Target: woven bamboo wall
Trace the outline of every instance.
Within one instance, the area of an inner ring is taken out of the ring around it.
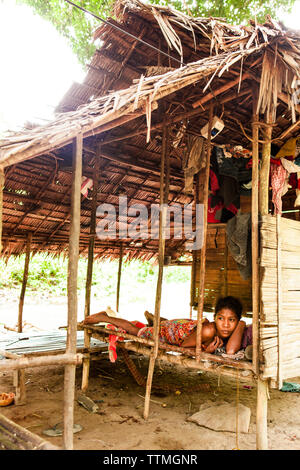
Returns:
[[[295,377],[300,375],[300,222],[280,217],[279,231],[277,225],[276,217],[269,215],[263,217],[261,231],[261,302],[260,347],[264,364],[263,377],[274,379],[276,387],[281,388],[282,380]]]
[[[212,226],[208,225],[206,259],[205,286],[204,311],[213,311],[215,306],[216,300],[221,296],[231,295],[239,298],[243,304],[245,312],[252,312],[252,294],[251,279],[245,281],[241,277],[235,261],[231,256],[226,245],[226,224],[220,224]],[[200,253],[197,253],[197,257],[194,280],[194,289],[191,290],[191,304],[197,306],[200,265]]]

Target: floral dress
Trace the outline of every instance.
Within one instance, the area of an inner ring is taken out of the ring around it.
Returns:
[[[160,325],[159,341],[162,343],[167,343],[172,345],[176,345],[180,346],[184,340],[186,338],[193,332],[197,325],[197,321],[188,319],[177,319],[171,320],[162,321]],[[144,327],[139,330],[137,336],[141,338],[148,339],[153,339],[153,327]]]

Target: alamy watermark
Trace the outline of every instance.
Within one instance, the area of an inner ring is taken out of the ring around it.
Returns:
[[[131,239],[133,242],[139,240],[159,239],[159,221],[161,212],[163,231],[163,238],[167,240],[171,238],[178,240],[186,239],[186,250],[198,250],[202,248],[203,242],[204,208],[203,204],[188,204],[182,205],[175,203],[170,205],[166,204],[151,204],[149,209],[146,204],[135,204],[128,206],[128,201],[127,196],[120,196],[118,206],[107,203],[100,204],[97,209],[96,215],[99,220],[96,227],[96,233],[98,238],[102,240],[115,239]]]

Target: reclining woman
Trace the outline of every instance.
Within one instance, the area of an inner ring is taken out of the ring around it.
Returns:
[[[214,353],[219,348],[224,347],[226,354],[234,355],[240,349],[252,344],[252,325],[247,327],[245,322],[241,319],[243,307],[239,299],[231,296],[227,296],[218,300],[215,308],[214,321],[210,322],[205,318],[202,327],[202,342],[201,346],[202,350],[208,353]],[[188,319],[176,319],[172,320],[164,320],[160,322],[159,340],[161,343],[175,345],[186,348],[195,348],[196,344],[196,331],[197,321]],[[153,327],[149,326],[142,327],[124,319],[111,317],[104,311],[88,316],[82,323],[86,325],[102,322],[109,323],[119,328],[125,329],[127,333],[142,338],[153,339]],[[145,312],[146,318],[148,312]]]

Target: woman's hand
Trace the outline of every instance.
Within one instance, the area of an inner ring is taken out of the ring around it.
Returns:
[[[217,336],[215,336],[210,344],[206,346],[203,344],[202,346],[205,352],[211,354],[215,352],[218,348],[223,346],[223,340]]]

